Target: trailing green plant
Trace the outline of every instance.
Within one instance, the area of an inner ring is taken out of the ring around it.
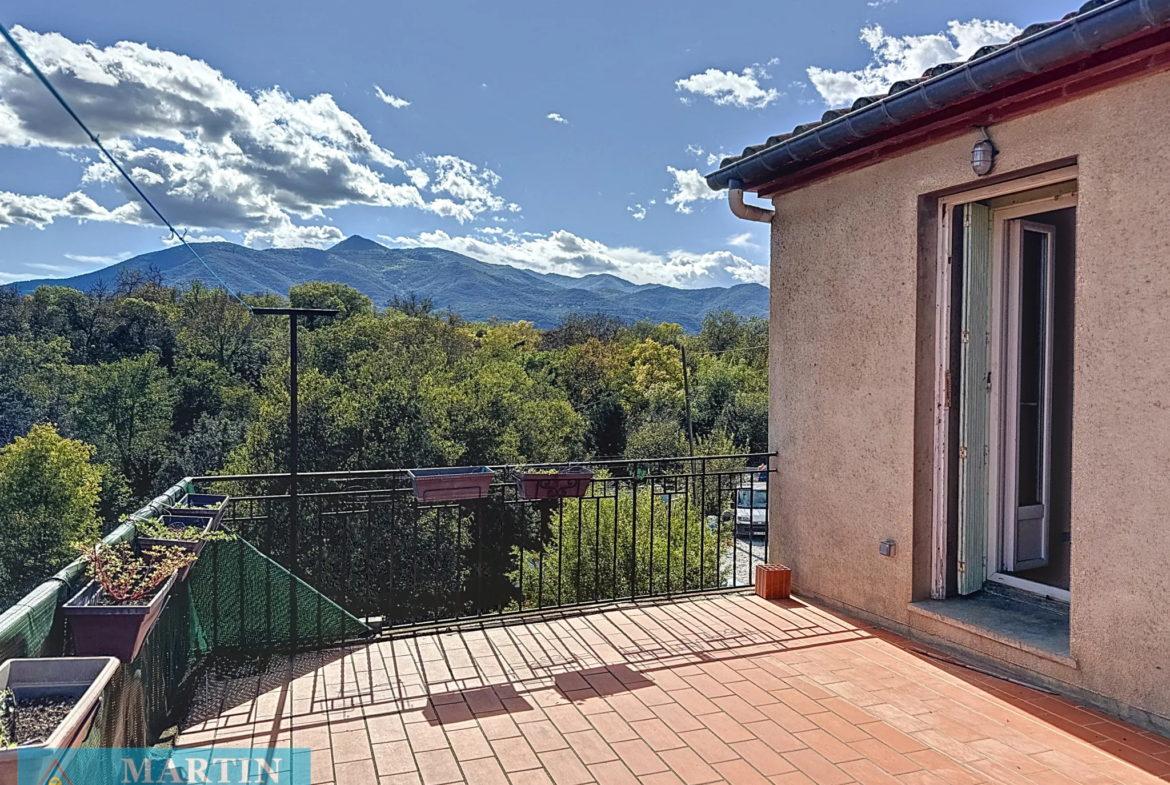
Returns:
[[[138,536],[151,539],[174,540],[197,542],[229,541],[234,539],[234,535],[221,530],[208,530],[199,526],[173,527],[166,525],[159,517],[143,520],[135,520]]]
[[[6,749],[16,746],[16,703],[14,693],[8,689],[0,690],[0,749]]]
[[[126,542],[103,546],[98,545],[82,550],[89,575],[109,597],[117,601],[132,604],[145,598],[173,574],[195,562],[198,557],[191,551],[180,546],[154,546],[143,550],[142,555],[138,555]]]

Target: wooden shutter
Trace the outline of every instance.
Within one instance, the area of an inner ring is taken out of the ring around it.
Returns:
[[[959,465],[959,514],[958,593],[965,595],[981,590],[986,577],[987,528],[989,517],[990,363],[991,288],[991,242],[992,224],[990,208],[972,202],[964,206],[964,248],[963,303],[961,343],[961,379]]]

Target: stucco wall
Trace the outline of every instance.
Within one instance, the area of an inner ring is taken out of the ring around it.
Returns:
[[[793,566],[794,587],[912,627],[915,448],[914,436],[919,196],[974,181],[968,158],[977,134],[968,135],[777,196],[772,242],[771,298],[771,445],[779,454],[777,492],[771,495],[773,558]],[[999,150],[996,174],[1075,156],[1079,170],[1073,452],[1071,649],[1080,669],[1067,668],[1062,678],[1079,687],[1170,718],[1170,214],[1170,74],[1162,72],[991,128]],[[879,557],[878,542],[888,536],[899,542],[897,557]]]

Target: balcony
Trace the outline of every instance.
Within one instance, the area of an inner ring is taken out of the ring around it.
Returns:
[[[188,478],[137,515],[143,518],[195,491],[230,493],[223,521],[238,539],[209,543],[185,582],[178,585],[135,661],[125,665],[106,690],[87,746],[309,749],[312,783],[486,783],[958,783],[1007,782],[1156,783],[1170,778],[1170,742],[1064,700],[966,666],[928,648],[797,599],[767,602],[750,593],[754,566],[765,560],[768,509],[751,510],[754,491],[768,492],[768,455],[591,463],[595,475],[580,497],[530,498],[509,467],[497,467],[487,497],[470,501],[419,502],[403,471],[304,474],[294,496],[285,475]],[[0,658],[70,654],[72,642],[59,607],[82,583],[70,567],[0,617]],[[133,520],[107,539],[133,538]]]

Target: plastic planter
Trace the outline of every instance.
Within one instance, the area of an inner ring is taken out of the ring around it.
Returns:
[[[421,502],[437,502],[486,498],[495,473],[485,466],[471,467],[436,468],[407,470],[412,480],[415,497]]]
[[[530,500],[543,499],[579,498],[585,496],[595,473],[585,468],[571,468],[566,470],[552,473],[520,472],[515,474],[521,495]]]
[[[217,526],[226,510],[229,497],[224,495],[200,494],[187,494],[178,504],[170,507],[171,514],[189,517],[208,517],[213,518]]]
[[[177,573],[168,578],[146,605],[90,605],[101,589],[93,580],[63,606],[64,615],[69,619],[73,633],[75,654],[79,656],[111,656],[127,663],[132,662],[137,655],[145,638],[164,607],[168,595],[178,578]]]
[[[172,515],[161,515],[161,522],[170,528],[179,529],[185,529],[191,527],[201,528],[205,534],[216,529],[219,524],[219,519],[202,516]],[[140,549],[144,550],[153,546],[169,547],[174,546],[181,547],[192,552],[198,557],[206,544],[206,540],[186,540],[175,538],[144,537],[140,536],[137,540]],[[185,580],[193,564],[179,570],[177,581]]]
[[[0,665],[0,689],[10,689],[18,701],[58,695],[63,695],[77,698],[77,702],[49,737],[41,742],[0,750],[0,783],[17,783],[17,755],[39,749],[70,749],[78,747],[83,742],[94,719],[102,691],[117,671],[120,663],[113,657],[75,657],[68,658],[12,659]]]

